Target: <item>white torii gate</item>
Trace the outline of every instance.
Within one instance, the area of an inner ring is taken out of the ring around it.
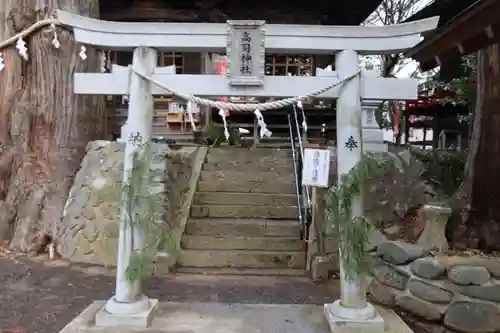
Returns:
[[[132,71],[125,67],[113,66],[112,73],[75,73],[75,94],[130,95],[127,131],[135,137],[126,143],[124,180],[128,179],[131,164],[130,155],[137,147],[137,140],[150,141],[153,115],[153,94],[167,95],[166,87],[189,96],[206,97],[235,96],[276,97],[288,98],[307,95],[326,87],[332,88],[315,96],[322,99],[337,99],[338,177],[346,173],[361,160],[363,150],[361,102],[365,104],[367,111],[363,122],[368,122],[365,117],[373,118],[373,104],[381,100],[409,100],[417,98],[417,81],[410,79],[383,78],[363,73],[357,76],[360,55],[389,54],[402,52],[414,46],[420,41],[422,33],[432,30],[437,26],[438,17],[397,25],[364,27],[266,24],[262,21],[229,21],[225,23],[135,23],[99,21],[58,10],[58,18],[63,24],[73,27],[76,41],[105,49],[134,50]],[[158,302],[141,294],[140,283],[131,284],[124,276],[132,250],[141,248],[141,234],[122,219],[119,242],[116,287],[116,294],[96,316],[96,325],[129,324],[135,326],[147,326]],[[325,304],[325,314],[333,332],[384,333],[384,322],[373,306],[366,302],[361,276],[353,281],[346,279],[341,268],[341,298],[331,304]],[[264,75],[265,53],[296,54],[336,54],[335,67],[336,71],[316,77],[277,77]],[[227,77],[215,75],[176,75],[172,68],[156,68],[158,50],[182,52],[226,52],[229,60],[229,72]],[[359,196],[352,201],[352,214],[360,217],[363,213],[362,200]],[[349,138],[358,143],[357,147],[346,147],[342,144]],[[372,133],[378,131],[372,127]]]

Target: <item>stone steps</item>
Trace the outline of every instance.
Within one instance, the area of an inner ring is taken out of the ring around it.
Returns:
[[[293,171],[285,173],[271,172],[270,171],[266,172],[258,171],[254,170],[253,172],[247,171],[237,171],[233,170],[229,171],[221,170],[204,170],[201,172],[200,179],[201,181],[224,182],[254,182],[259,183],[263,182],[270,183],[276,182],[283,183],[295,182],[295,177]]]
[[[205,161],[206,170],[212,169],[216,166],[222,167],[227,166],[231,166],[230,170],[240,170],[239,167],[254,165],[254,170],[262,169],[281,168],[293,168],[291,149],[279,149],[257,148],[232,148],[233,152],[229,149],[225,148],[210,148]]]
[[[238,205],[192,205],[191,210],[191,217],[198,218],[246,218],[269,219],[282,219],[293,220],[297,219],[298,213],[296,206],[260,206]]]
[[[246,193],[224,192],[196,192],[193,201],[194,205],[237,205],[260,206],[293,206],[297,204],[297,197],[293,194],[281,194],[259,193]]]
[[[222,237],[226,236],[241,237],[294,237],[299,239],[300,235],[300,226],[298,221],[294,220],[276,220],[254,219],[191,219],[186,223],[185,235],[216,236]]]
[[[270,193],[274,194],[278,193],[283,194],[296,194],[295,183],[293,182],[276,182],[272,181],[268,182],[221,182],[209,180],[201,180],[198,184],[198,192],[229,192],[252,193]]]
[[[181,266],[194,267],[206,267],[261,268],[305,268],[305,253],[302,251],[268,251],[246,250],[185,250],[182,251],[178,262]]]
[[[240,236],[228,236],[206,235],[185,235],[182,239],[182,247],[186,249],[201,250],[258,250],[281,251],[301,251],[305,249],[305,245],[304,241],[296,237],[270,237]]]
[[[294,174],[290,150],[271,148],[225,148],[209,148],[191,208],[191,214],[186,226],[181,242],[182,251],[177,262],[182,267],[177,271],[193,274],[268,275],[304,276],[305,264],[305,242],[300,238],[301,230],[297,217],[298,213]]]
[[[221,162],[205,163],[203,167],[203,171],[211,171],[215,170],[219,171],[244,172],[274,172],[278,174],[281,173],[288,173],[293,174],[293,166],[291,158],[289,164],[283,165],[278,165],[271,163],[261,163],[257,164],[252,161],[248,161],[244,163],[236,161],[225,161]]]
[[[298,277],[302,277],[306,276],[304,269],[300,268],[249,268],[227,267],[205,267],[201,268],[195,267],[181,267],[176,270],[177,273],[190,274],[213,275],[228,275],[259,276],[281,276]]]
[[[251,148],[241,148],[229,147],[219,148],[213,147],[208,150],[206,161],[208,163],[233,162],[237,164],[241,163],[245,164],[251,162],[260,164],[263,163],[272,163],[278,165],[289,165],[292,157],[291,149],[261,148],[257,147]]]
[[[293,168],[292,160],[292,156],[284,158],[277,156],[268,156],[252,158],[243,157],[239,159],[237,158],[230,158],[226,159],[222,158],[217,158],[209,159],[208,155],[205,163],[206,169],[213,169],[213,166],[231,166],[231,170],[240,170],[237,168],[247,166],[253,164],[259,168]]]

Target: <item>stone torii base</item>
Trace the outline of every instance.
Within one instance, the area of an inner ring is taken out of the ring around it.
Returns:
[[[199,303],[192,303],[160,302],[158,308],[149,328],[139,330],[143,333],[263,333],[277,332],[298,333],[326,333],[330,332],[329,324],[325,318],[322,305],[245,304]],[[125,326],[105,327],[96,327],[94,321],[96,314],[104,305],[105,301],[99,301],[92,304],[63,329],[59,333],[137,333],[139,329]],[[385,333],[409,333],[413,332],[399,317],[395,312],[378,306],[376,311],[380,313],[386,323]],[[357,332],[345,330],[335,332]]]

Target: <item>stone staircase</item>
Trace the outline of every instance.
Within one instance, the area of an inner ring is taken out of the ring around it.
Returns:
[[[285,149],[257,148],[210,148],[205,161],[191,210],[191,214],[182,239],[182,251],[179,261],[180,266],[179,271],[187,273],[218,274],[278,275],[303,275],[305,268],[305,244],[300,238],[300,226],[297,217],[298,213],[291,150]]]

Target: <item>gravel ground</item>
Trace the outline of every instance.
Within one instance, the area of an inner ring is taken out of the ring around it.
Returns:
[[[98,267],[69,264],[63,261],[48,261],[41,258],[29,259],[1,253],[0,260],[0,333],[56,333],[61,329],[94,300],[106,300],[114,293],[114,270]],[[305,278],[289,277],[253,277],[185,275],[172,274],[166,277],[146,279],[143,288],[148,296],[165,301],[182,301],[240,303],[312,304],[323,304],[338,298],[338,289],[324,284],[314,284]]]
[[[95,300],[105,300],[113,295],[115,283],[114,270],[96,266],[72,264],[61,260],[49,261],[44,257],[30,258],[0,252],[0,328],[0,333],[57,333],[78,314]],[[272,277],[224,276],[171,274],[165,277],[147,278],[143,285],[143,289],[148,296],[162,301],[195,302],[205,302],[281,304],[323,304],[339,298],[339,283],[313,283],[309,279],[300,277]],[[415,333],[449,333],[446,329],[420,320],[401,311],[397,311]]]

